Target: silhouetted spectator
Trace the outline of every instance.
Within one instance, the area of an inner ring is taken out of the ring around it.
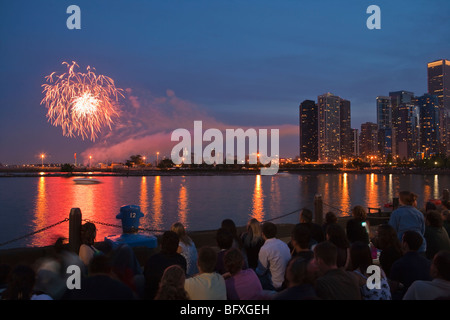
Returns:
[[[399,193],[399,199],[400,205],[397,209],[392,212],[388,223],[394,228],[400,241],[404,232],[408,230],[414,231],[420,234],[423,239],[422,244],[418,251],[418,252],[425,253],[426,251],[426,241],[423,236],[425,232],[425,221],[423,213],[416,209],[417,203],[417,195],[411,192],[407,191],[403,191]]]
[[[227,297],[225,281],[222,275],[218,274],[215,270],[217,259],[217,253],[210,247],[202,247],[198,253],[198,262],[199,274],[185,280],[185,288],[191,300],[226,300]]]
[[[286,273],[286,288],[276,294],[273,298],[275,300],[314,300],[318,299],[318,298],[313,285],[309,280],[308,273],[308,264],[310,260],[306,259],[302,257],[293,257],[289,262],[287,266]]]
[[[315,288],[318,297],[325,300],[361,300],[360,288],[359,287],[356,276],[349,272],[337,267],[337,247],[332,243],[328,241],[325,241],[318,244],[314,248],[314,255],[313,264],[317,269],[319,273],[319,277],[316,279]]]
[[[319,243],[325,240],[325,237],[324,232],[321,226],[313,222],[313,215],[312,211],[306,208],[302,209],[302,210],[300,214],[300,224],[301,224],[309,228],[311,235],[312,241],[313,239],[315,243],[311,243],[311,246],[317,243]]]
[[[247,258],[248,268],[256,269],[258,262],[258,256],[260,249],[264,243],[264,240],[262,235],[261,224],[257,219],[253,218],[248,221],[247,226],[246,232],[242,233],[241,237],[241,241],[243,245],[243,249]]]
[[[253,269],[249,268],[243,270],[245,262],[241,251],[237,248],[232,248],[225,252],[224,259],[225,268],[229,272],[224,275],[227,292],[227,300],[253,300],[260,299],[263,293],[263,289],[258,277]]]
[[[352,242],[360,241],[369,244],[369,223],[367,220],[367,215],[366,211],[363,207],[358,205],[352,209],[352,218],[347,221],[346,230],[347,237],[351,244]]]
[[[389,279],[392,265],[397,260],[402,257],[403,253],[401,243],[398,238],[396,232],[392,226],[388,224],[380,224],[377,229],[377,234],[374,240],[376,248],[382,251],[380,252],[379,259],[380,265],[386,274]]]
[[[393,299],[401,299],[406,291],[413,282],[417,280],[431,280],[430,271],[431,261],[421,254],[418,251],[422,244],[423,240],[422,236],[418,233],[414,231],[408,230],[403,233],[402,240],[402,246],[404,255],[392,264],[390,275],[391,285],[391,289],[395,295],[393,295]]]
[[[87,267],[94,256],[94,255],[100,253],[100,251],[94,247],[94,244],[96,237],[97,230],[95,224],[87,222],[81,226],[81,245],[79,249],[79,257]]]
[[[222,228],[228,231],[232,234],[233,238],[233,242],[232,247],[242,249],[242,243],[240,238],[237,232],[237,229],[235,224],[233,220],[231,219],[224,219],[221,223],[221,228]]]
[[[338,219],[335,213],[331,211],[330,211],[325,214],[325,221],[323,225],[322,226],[323,232],[325,235],[328,227],[329,226],[335,224],[337,224],[338,220]]]
[[[158,289],[160,280],[166,268],[172,265],[180,265],[185,272],[187,263],[185,258],[177,252],[179,241],[178,235],[172,231],[165,231],[161,238],[161,251],[151,256],[150,257],[145,264],[144,270],[145,284],[145,295],[147,299],[154,299],[156,293]]]
[[[7,300],[31,300],[33,293],[33,289],[34,287],[36,274],[32,268],[26,265],[19,265],[14,267],[10,274],[7,284],[6,288],[2,295],[2,299]]]
[[[430,270],[431,276],[433,279],[430,281],[418,280],[412,283],[403,298],[405,300],[432,300],[441,299],[450,300],[450,251],[441,250],[434,256]]]
[[[327,229],[326,236],[326,240],[336,245],[337,249],[337,265],[340,269],[340,267],[347,268],[350,259],[349,254],[350,244],[345,232],[344,228],[338,224],[331,224]]]
[[[184,287],[186,278],[184,270],[178,265],[173,265],[166,268],[160,281],[159,287],[156,295],[154,300],[189,300],[189,297]]]
[[[179,237],[180,241],[179,242],[179,247],[177,251],[179,253],[186,259],[187,265],[187,269],[186,274],[188,277],[198,273],[197,262],[198,254],[195,243],[193,241],[187,234],[185,228],[183,224],[179,222],[172,225],[171,230],[175,232]]]
[[[438,251],[443,250],[450,250],[450,240],[446,230],[444,229],[443,224],[442,216],[439,212],[435,210],[427,211],[425,218],[426,224],[424,236],[426,240],[427,244],[426,255],[428,259],[432,260],[434,256]]]
[[[89,265],[87,277],[82,277],[81,282],[80,289],[76,289],[66,290],[66,293],[63,299],[74,300],[135,300],[137,298],[131,289],[125,284],[114,276],[112,272],[110,258],[106,255],[95,255],[92,259]]]
[[[311,234],[310,229],[306,226],[302,224],[297,224],[294,228],[291,235],[291,244],[293,248],[291,255],[293,257],[302,257],[308,260],[313,258],[314,254],[310,248]]]
[[[288,245],[279,239],[276,238],[277,233],[277,229],[276,225],[270,222],[265,222],[262,226],[262,231],[265,242],[260,250],[259,255],[258,267],[256,268],[256,272],[265,290],[280,290],[284,281],[285,272],[287,264],[291,257],[290,251]]]
[[[388,280],[383,270],[380,267],[380,288],[369,288],[367,285],[369,276],[373,273],[368,274],[367,271],[369,266],[373,265],[372,257],[370,248],[366,243],[357,241],[352,244],[350,250],[351,263],[350,264],[353,271],[358,277],[359,287],[360,285],[361,295],[363,300],[391,300],[392,298],[389,285]]]
[[[216,265],[215,270],[217,273],[222,274],[226,273],[226,271],[223,259],[224,256],[226,251],[233,247],[233,237],[232,233],[228,230],[224,228],[221,228],[217,230],[216,235],[216,241],[218,248],[219,246],[219,251],[217,255],[217,261]]]

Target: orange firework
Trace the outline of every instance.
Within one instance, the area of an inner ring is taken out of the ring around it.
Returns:
[[[103,127],[111,127],[114,118],[118,116],[118,109],[116,105],[118,101],[119,96],[123,96],[122,89],[116,88],[112,79],[103,75],[96,75],[93,70],[88,66],[85,73],[74,71],[74,67],[80,67],[73,60],[72,65],[66,62],[62,63],[68,67],[68,72],[58,75],[54,72],[45,77],[47,83],[42,85],[45,95],[41,103],[45,105],[48,110],[47,115],[48,120],[55,126],[61,126],[63,131],[63,135],[71,137],[80,136],[84,139],[89,137],[94,142]]]

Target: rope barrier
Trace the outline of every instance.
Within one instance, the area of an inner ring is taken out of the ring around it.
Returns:
[[[22,236],[10,240],[2,243],[0,243],[0,247],[36,234],[45,231],[49,229],[65,222],[69,221],[69,218],[62,219],[63,220],[35,231]],[[111,227],[122,228],[122,225],[118,225],[89,219],[82,219],[82,221],[89,222],[100,225],[109,226]],[[282,218],[293,214],[298,212],[303,209],[298,209],[291,212],[263,221],[263,222],[267,222]],[[139,228],[141,227],[135,229],[139,231],[164,233],[168,230],[161,230],[145,228]]]
[[[350,214],[352,213],[350,212],[348,212],[332,205],[326,203],[322,201],[323,205],[325,205],[335,210],[337,210],[343,213]]]
[[[56,226],[64,222],[69,221],[69,217],[65,219],[60,221],[56,223],[43,228],[30,233],[25,235],[8,241],[1,243],[0,242],[0,247],[5,245],[22,239],[33,235],[44,231]]]
[[[106,223],[89,219],[82,219],[82,221],[89,222],[96,224],[107,226],[121,228],[122,230],[122,225],[117,225],[109,223]],[[154,229],[142,228],[139,227],[135,229],[139,231],[155,232],[159,232],[163,233],[167,231],[168,230],[158,230]]]
[[[285,217],[298,212],[304,209],[302,208],[301,208],[283,215],[276,217],[266,220],[262,221],[264,222],[268,222],[278,219]]]

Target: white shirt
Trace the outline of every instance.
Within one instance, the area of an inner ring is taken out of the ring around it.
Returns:
[[[420,280],[414,281],[408,289],[403,298],[403,300],[433,300],[439,298],[446,298],[450,297],[450,281],[446,281],[442,279],[436,278],[431,281],[426,281]]]
[[[222,275],[215,272],[211,273],[202,273],[190,278],[185,280],[185,289],[189,296],[190,300],[227,300],[226,292],[226,288],[225,281]]]
[[[264,244],[261,248],[259,252],[258,260],[258,266],[256,270],[258,275],[263,275],[267,270],[270,272],[273,286],[277,289],[281,287],[283,283],[286,269],[288,263],[291,258],[290,250],[287,244],[281,240],[275,238],[271,238],[266,240]]]

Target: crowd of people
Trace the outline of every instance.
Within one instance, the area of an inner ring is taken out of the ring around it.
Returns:
[[[234,222],[230,219],[223,220],[216,233],[215,243],[198,248],[180,222],[173,224],[171,230],[164,232],[159,239],[159,249],[142,266],[138,261],[132,248],[125,244],[110,250],[101,250],[95,247],[96,226],[88,221],[82,227],[82,243],[78,255],[62,249],[57,251],[57,256],[41,260],[34,266],[21,265],[11,268],[6,265],[0,265],[0,293],[3,300],[99,300],[128,300],[132,299],[165,300],[411,300],[450,299],[450,242],[449,238],[450,204],[445,201],[439,206],[428,202],[423,210],[417,209],[417,197],[413,192],[404,191],[399,194],[400,206],[392,212],[388,222],[371,227],[364,207],[354,206],[352,216],[345,224],[339,223],[337,216],[332,212],[327,212],[323,226],[313,223],[313,213],[305,207],[300,213],[299,223],[294,226],[289,239],[279,239],[277,224],[250,219],[244,232],[239,235]],[[72,265],[79,265],[82,275],[80,289],[68,289],[66,267]],[[374,283],[374,274],[378,276],[378,282]]]

